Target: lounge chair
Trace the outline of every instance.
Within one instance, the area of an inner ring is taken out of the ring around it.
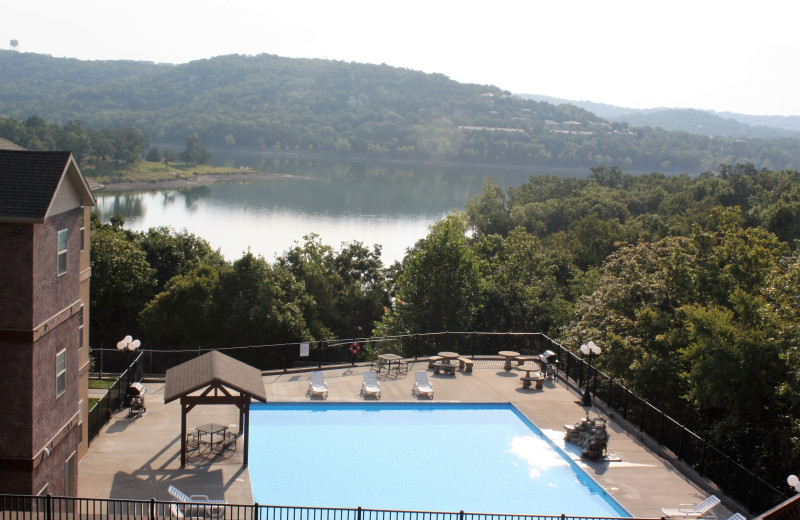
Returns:
[[[327,386],[324,380],[324,373],[321,371],[311,371],[309,387],[307,394],[311,397],[319,396],[326,400],[328,396],[328,391]]]
[[[662,511],[665,517],[678,518],[697,518],[701,517],[717,505],[722,501],[715,495],[710,495],[709,497],[692,507],[666,508],[662,508]]]
[[[168,489],[168,493],[180,502],[191,503],[220,504],[227,504],[227,500],[210,500],[207,495],[193,495],[189,496],[172,485],[170,485]]]
[[[377,375],[375,371],[368,371],[364,373],[361,391],[362,397],[373,396],[377,399],[380,399],[381,393],[380,385],[377,379]]]
[[[222,504],[210,506],[203,504],[186,503],[180,505],[173,502],[170,506],[170,515],[166,517],[172,520],[220,520],[224,519],[225,513],[225,508]]]
[[[415,373],[415,381],[412,388],[412,396],[418,397],[422,395],[426,395],[433,399],[434,395],[434,390],[431,384],[428,379],[427,372],[417,371]]]

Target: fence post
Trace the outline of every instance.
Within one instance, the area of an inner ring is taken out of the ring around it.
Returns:
[[[459,520],[464,520],[464,511],[462,510],[460,510],[459,516]]]
[[[52,520],[52,501],[50,493],[49,492],[46,496],[45,503],[45,520]]]
[[[154,520],[156,516],[155,515],[155,499],[151,497],[149,508],[149,519]]]
[[[362,516],[362,507],[360,506],[358,506],[357,513],[357,520],[361,520]]]

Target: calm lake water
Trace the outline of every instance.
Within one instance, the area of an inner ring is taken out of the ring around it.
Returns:
[[[590,172],[542,170],[501,167],[481,167],[429,164],[393,164],[353,161],[270,156],[263,154],[215,154],[215,164],[233,167],[248,166],[258,171],[292,175],[296,178],[264,181],[217,183],[203,187],[135,192],[97,192],[97,211],[104,222],[117,213],[125,218],[126,228],[138,231],[164,225],[178,230],[185,229],[205,239],[229,260],[238,259],[249,250],[271,262],[312,232],[318,234],[322,242],[338,250],[342,243],[358,241],[369,247],[380,243],[385,266],[402,259],[408,247],[427,235],[429,226],[453,210],[463,210],[471,197],[482,192],[484,178],[490,177],[503,188],[521,185],[532,175],[558,175],[584,177]]]

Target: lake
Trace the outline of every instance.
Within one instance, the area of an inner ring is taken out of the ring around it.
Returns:
[[[290,175],[294,177],[263,181],[213,183],[207,186],[184,189],[162,189],[132,192],[97,192],[97,211],[104,222],[117,213],[125,218],[127,229],[138,231],[164,225],[179,230],[184,229],[205,239],[229,260],[236,260],[249,250],[271,262],[296,244],[302,244],[304,235],[316,233],[324,243],[339,251],[341,244],[357,241],[371,248],[374,243],[382,245],[382,260],[386,266],[403,258],[407,249],[426,236],[430,225],[454,210],[463,210],[471,197],[482,192],[484,178],[491,177],[502,188],[522,185],[532,175],[555,175],[587,177],[587,171],[417,163],[381,163],[359,160],[275,156],[268,154],[215,154],[214,164],[231,167],[248,166],[257,171]]]

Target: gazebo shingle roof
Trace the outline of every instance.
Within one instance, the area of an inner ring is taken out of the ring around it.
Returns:
[[[212,351],[203,355],[167,370],[165,380],[165,389],[164,402],[166,403],[190,394],[215,383],[219,383],[240,393],[262,402],[267,402],[266,391],[258,369],[217,351]]]

